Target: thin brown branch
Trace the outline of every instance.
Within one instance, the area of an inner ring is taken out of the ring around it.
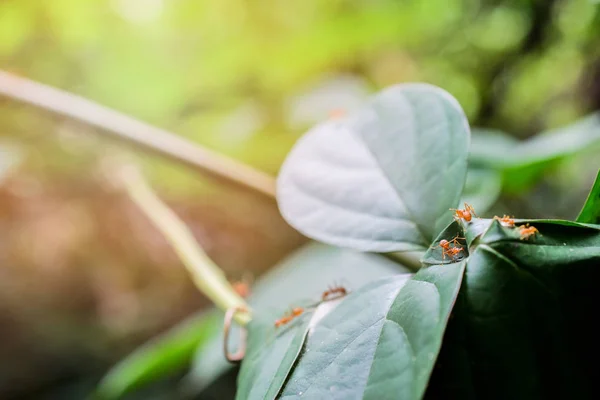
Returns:
[[[26,103],[88,124],[110,133],[115,137],[184,164],[210,176],[251,189],[273,198],[275,197],[275,183],[271,176],[234,160],[221,155],[165,130],[153,126],[76,95],[5,72],[0,70],[0,95]]]

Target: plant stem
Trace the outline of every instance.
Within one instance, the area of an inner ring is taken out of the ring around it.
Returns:
[[[200,247],[187,227],[168,206],[163,203],[154,193],[146,183],[137,169],[131,165],[118,167],[117,178],[124,186],[127,192],[132,199],[154,224],[171,244],[187,268],[196,286],[220,308],[224,311],[233,307],[242,307],[248,310],[248,313],[235,313],[234,317],[237,323],[244,326],[251,320],[250,308],[246,302],[237,294],[226,278],[223,272],[206,254]]]
[[[0,69],[0,94],[5,96],[85,123],[102,129],[118,138],[177,161],[211,176],[244,187],[252,189],[273,199],[275,195],[275,181],[271,176],[237,161],[214,152],[173,133],[150,125],[76,95],[5,72]]]

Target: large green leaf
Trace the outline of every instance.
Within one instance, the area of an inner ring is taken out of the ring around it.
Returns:
[[[596,333],[591,327],[590,316],[597,314],[597,302],[594,295],[600,275],[600,225],[579,224],[568,221],[536,220],[522,221],[534,225],[540,232],[533,237],[522,241],[518,229],[504,227],[497,221],[486,220],[488,229],[472,242],[471,254],[466,262],[465,278],[444,339],[444,343],[426,398],[497,399],[596,398],[591,391],[598,378],[596,364],[599,354],[596,345]]]
[[[320,294],[329,286],[335,283],[344,285],[352,291],[371,281],[401,273],[410,273],[408,269],[380,255],[363,253],[312,242],[300,248],[276,266],[258,281],[249,300],[254,309],[263,310],[275,306],[295,306],[300,301],[319,298]],[[222,335],[218,335],[208,344],[200,348],[196,355],[191,373],[186,380],[186,385],[191,392],[197,392],[232,366],[224,360],[222,349]],[[232,332],[232,336],[236,336],[237,332]]]
[[[219,324],[221,320],[219,313],[211,312],[193,316],[164,334],[152,340],[135,351],[112,368],[100,383],[97,389],[97,397],[103,399],[117,399],[129,392],[143,385],[186,368],[191,360],[195,351],[213,337],[219,329]]]
[[[456,100],[443,90],[427,84],[405,84],[390,87],[378,94],[365,106],[341,120],[330,121],[316,127],[299,140],[282,167],[278,180],[278,199],[280,210],[288,222],[308,236],[327,243],[367,251],[389,252],[422,249],[428,245],[435,234],[451,220],[447,209],[458,205],[466,175],[466,161],[469,144],[469,127],[462,110]]]
[[[600,224],[600,172],[599,170],[594,184],[582,209],[577,219],[578,222],[596,224]]]
[[[464,264],[456,263],[451,265],[429,267],[421,270],[411,279],[400,276],[378,280],[351,294],[319,323],[308,338],[305,350],[301,356],[281,395],[282,399],[298,398],[333,399],[373,399],[386,398],[419,399],[423,394],[440,347],[444,330],[461,282]]]

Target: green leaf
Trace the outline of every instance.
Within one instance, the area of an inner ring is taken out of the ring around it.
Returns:
[[[600,146],[600,113],[594,113],[574,123],[558,129],[540,133],[525,141],[521,142],[500,131],[477,128],[474,129],[469,157],[469,161],[475,166],[496,169],[522,169],[537,166],[542,166],[553,161],[584,151],[593,149]]]
[[[510,158],[513,160],[512,167],[518,167],[520,168],[531,165],[545,163],[578,153],[585,150],[590,150],[600,146],[600,113],[594,113],[576,122],[565,127],[550,131],[541,133],[526,141],[520,145],[517,152]]]
[[[299,140],[282,167],[278,180],[278,202],[282,214],[290,224],[308,236],[327,243],[367,251],[390,252],[422,249],[429,245],[434,235],[451,221],[448,209],[458,204],[466,176],[467,155],[469,144],[469,127],[463,112],[456,100],[443,90],[427,84],[405,84],[390,87],[378,94],[365,106],[341,120],[330,121],[316,127]]]
[[[305,352],[301,356],[281,395],[281,399],[296,398],[387,398],[420,399],[426,386],[442,341],[442,337],[462,278],[464,262],[443,266],[434,266],[422,269],[409,280],[404,276],[385,278],[372,283],[349,295],[317,325],[307,340]]]
[[[473,129],[472,140],[469,157],[470,167],[498,170],[503,172],[504,191],[518,192],[530,186],[550,166],[554,165],[556,161],[584,152],[589,152],[600,149],[600,113],[595,113],[583,118],[570,125],[546,132],[542,132],[527,140],[521,142],[500,131],[476,128]]]
[[[187,367],[198,347],[203,345],[220,329],[221,316],[214,311],[193,316],[164,334],[151,340],[113,367],[99,384],[96,394],[100,399],[117,399],[129,392],[147,383],[151,382]]]
[[[268,399],[275,399],[283,386],[301,350],[308,332],[310,319],[312,312],[306,313],[298,317],[288,324],[278,328],[274,327],[274,321],[284,315],[286,311],[282,310],[279,312],[265,313],[255,316],[248,326],[248,349],[243,361],[238,380],[238,388],[235,400]]]
[[[298,305],[297,301],[305,301],[309,299],[318,299],[323,291],[329,286],[335,284],[342,284],[352,291],[376,279],[392,276],[399,273],[407,273],[411,271],[381,255],[363,253],[312,242],[300,248],[272,269],[255,284],[249,302],[255,310],[263,310],[275,304],[279,304],[290,307]],[[189,392],[197,392],[232,366],[223,358],[222,343],[222,334],[218,334],[209,344],[200,348],[196,355],[192,369],[185,383]],[[237,332],[232,332],[232,337],[236,336]]]
[[[600,224],[600,172],[599,170],[594,184],[582,209],[577,219],[578,222],[596,224]]]
[[[590,391],[599,377],[596,366],[599,353],[593,344],[597,339],[595,330],[591,329],[590,316],[597,314],[597,304],[593,297],[600,277],[600,225],[577,224],[569,221],[527,220],[540,232],[527,240],[521,240],[518,228],[503,227],[498,221],[488,221],[488,228],[482,235],[478,227],[479,240],[472,242],[471,254],[466,262],[464,281],[458,297],[426,398],[496,399],[595,398]]]

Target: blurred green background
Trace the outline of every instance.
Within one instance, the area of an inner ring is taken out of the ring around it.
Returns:
[[[239,0],[0,0],[0,69],[75,93],[170,131],[275,175],[288,150],[306,129],[339,109],[353,108],[378,89],[399,82],[426,81],[446,89],[459,100],[473,126],[500,129],[521,140],[564,125],[600,108],[600,7],[591,0],[345,0],[261,1]],[[114,142],[97,135],[91,128],[0,96],[0,399],[76,398],[82,387],[91,387],[108,367],[140,343],[208,304],[198,293],[168,245],[127,198],[110,188],[98,170],[104,156],[114,151]],[[235,281],[247,270],[258,276],[304,241],[281,220],[273,203],[237,189],[220,187],[179,166],[140,151],[140,161],[157,191],[186,221],[209,254]],[[505,193],[495,208],[528,214],[522,217],[575,217],[598,167],[597,153],[559,163],[519,193]]]

